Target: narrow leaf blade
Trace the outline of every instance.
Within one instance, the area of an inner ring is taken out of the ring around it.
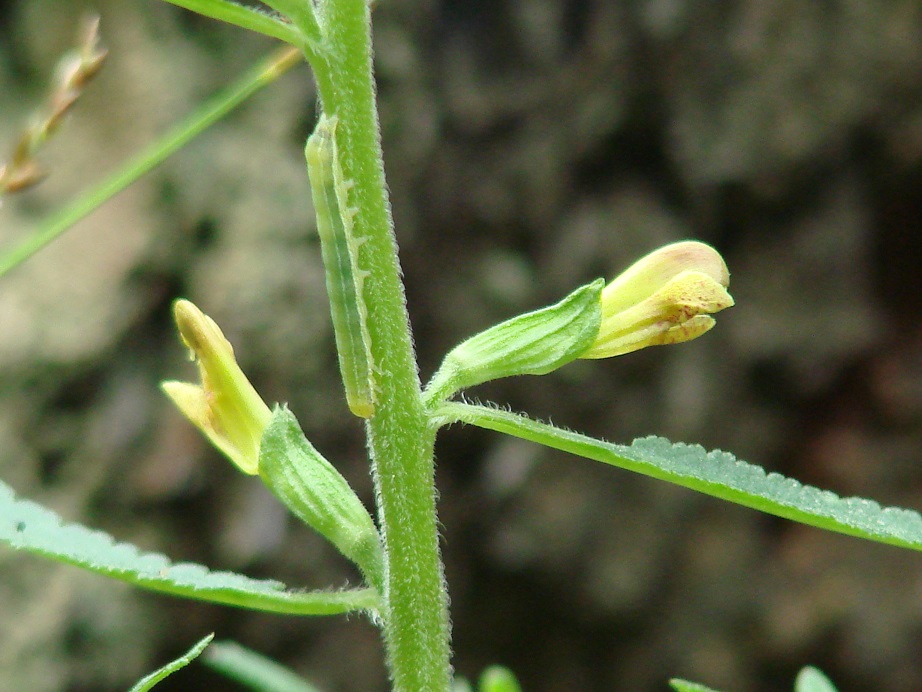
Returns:
[[[922,550],[922,516],[916,511],[882,506],[871,500],[854,497],[845,498],[736,459],[732,454],[721,451],[708,452],[698,445],[674,444],[664,438],[652,437],[638,439],[630,446],[614,444],[538,422],[521,415],[488,407],[449,402],[440,409],[445,421],[456,420],[519,437],[580,456],[670,482],[722,499],[811,526],[910,549]]]
[[[128,692],[146,692],[151,689],[158,683],[173,673],[184,667],[201,654],[205,647],[210,643],[214,636],[213,632],[198,642],[185,654],[143,678],[136,683]]]
[[[328,615],[360,610],[375,610],[379,599],[372,589],[322,592],[299,592],[288,590],[281,582],[270,580],[257,580],[232,572],[212,571],[202,565],[191,563],[173,563],[163,554],[143,552],[134,545],[116,542],[111,535],[76,524],[66,524],[52,511],[36,503],[16,498],[11,488],[0,480],[0,541],[17,550],[23,550],[156,591],[211,602],[270,612],[310,615]]]
[[[214,643],[203,660],[206,665],[240,684],[255,690],[264,690],[274,692],[321,692],[318,688],[299,677],[292,671],[273,660],[232,641]]]
[[[718,691],[704,685],[686,680],[676,678],[670,680],[669,683],[675,692],[718,692]]]

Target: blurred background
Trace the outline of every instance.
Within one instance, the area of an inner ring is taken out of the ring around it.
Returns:
[[[423,379],[460,339],[508,317],[555,301],[579,284],[616,273],[651,248],[693,237],[714,244],[728,260],[737,307],[719,316],[717,329],[695,342],[604,361],[578,362],[550,375],[498,381],[469,393],[616,442],[654,433],[716,449],[838,493],[922,510],[922,5],[916,0],[381,0],[375,11],[375,43],[386,164]],[[0,282],[0,474],[19,494],[154,552],[312,589],[354,583],[358,576],[333,549],[290,518],[262,486],[221,459],[159,393],[159,380],[195,376],[172,329],[168,306],[179,295],[193,300],[221,324],[265,400],[289,402],[311,439],[371,503],[361,424],[347,413],[339,381],[301,148],[317,114],[310,72],[301,65]],[[843,690],[922,690],[922,558],[914,553],[806,528],[658,482],[483,431],[456,427],[443,432],[437,449],[443,546],[451,592],[457,673],[473,678],[491,662],[510,666],[528,691],[662,690],[675,675],[727,690],[784,690],[805,663],[822,667]],[[52,176],[34,191],[6,200],[0,212],[0,253],[272,49],[271,41],[152,0],[4,0],[0,12],[0,157],[42,100],[57,58],[71,46],[82,11],[98,11],[109,61],[42,158]],[[168,598],[0,548],[0,688],[11,690],[122,690],[211,631],[281,660],[330,692],[387,689],[377,632],[360,617],[311,619],[266,615]],[[161,687],[166,690],[239,689],[195,663]]]

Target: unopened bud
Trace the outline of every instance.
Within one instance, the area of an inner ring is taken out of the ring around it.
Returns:
[[[594,343],[580,358],[593,359],[621,355],[649,346],[677,343],[697,338],[716,324],[710,315],[733,305],[734,301],[728,292],[729,272],[720,254],[708,245],[694,241],[684,241],[665,246],[640,259],[602,290],[602,317],[600,329]]]
[[[237,364],[232,347],[216,323],[188,300],[178,300],[174,305],[174,316],[183,342],[189,349],[199,368],[201,385],[172,381],[162,382],[161,387],[187,418],[203,431],[210,441],[244,472],[252,475],[258,473],[258,463],[261,438],[271,417],[271,412]]]

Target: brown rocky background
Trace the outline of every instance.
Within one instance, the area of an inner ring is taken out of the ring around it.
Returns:
[[[693,236],[718,246],[730,266],[737,307],[719,317],[717,330],[695,343],[599,362],[580,362],[546,377],[500,381],[471,393],[617,442],[652,433],[732,451],[739,457],[836,492],[922,510],[922,5],[916,0],[381,0],[375,16],[384,149],[423,377],[454,342],[505,317],[552,302],[579,284],[615,272],[660,243]],[[165,401],[158,380],[193,376],[168,320],[171,299],[185,295],[218,319],[266,400],[289,401],[313,441],[370,500],[361,428],[347,413],[339,386],[301,149],[316,112],[309,71],[301,66],[0,282],[0,474],[18,493],[125,540],[174,557],[311,587],[344,584],[356,576],[330,548],[287,516],[259,484],[233,471]],[[805,528],[657,482],[477,430],[452,428],[440,437],[438,474],[458,673],[472,677],[493,661],[511,666],[529,691],[664,690],[671,675],[727,690],[785,690],[802,664],[819,665],[845,690],[922,690],[922,558],[916,554]],[[40,99],[56,59],[70,44],[81,11],[98,10],[110,61],[42,160],[54,171],[46,183],[0,208],[0,249],[7,248],[269,50],[270,42],[151,0],[7,0],[0,5],[0,145],[5,148]],[[376,632],[360,618],[310,620],[258,614],[168,598],[0,549],[0,687],[4,690],[121,690],[210,631],[277,657],[329,691],[386,689]],[[162,686],[164,690],[239,689],[195,664]]]

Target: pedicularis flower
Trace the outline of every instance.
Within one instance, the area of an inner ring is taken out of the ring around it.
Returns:
[[[259,450],[262,436],[272,416],[271,411],[250,383],[236,362],[232,346],[214,321],[188,300],[177,300],[174,305],[174,316],[182,341],[189,349],[199,368],[201,384],[172,381],[162,382],[161,387],[188,419],[205,433],[211,442],[245,473],[252,475],[258,473]]]
[[[670,344],[693,340],[715,326],[715,320],[710,315],[735,304],[728,291],[729,272],[720,254],[710,246],[696,241],[684,241],[665,246],[641,258],[604,288],[601,295],[601,324],[594,343],[579,358],[594,359],[625,354],[648,346]]]
[[[624,354],[649,346],[677,343],[694,339],[707,331],[716,323],[711,315],[735,304],[728,292],[729,272],[719,253],[708,245],[694,241],[684,241],[662,247],[639,260],[606,286],[601,279],[579,288],[557,304],[512,318],[464,341],[448,354],[427,388],[427,399],[431,402],[443,401],[462,389],[491,380],[514,375],[544,375],[578,358],[595,359]]]

